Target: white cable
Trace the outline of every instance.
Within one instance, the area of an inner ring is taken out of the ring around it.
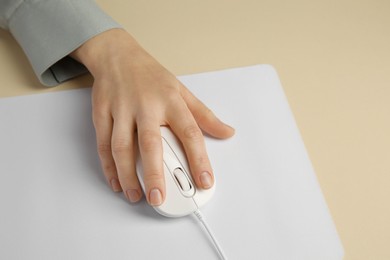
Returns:
[[[210,238],[211,238],[215,248],[217,251],[219,255],[221,260],[227,260],[227,259],[222,250],[222,249],[217,241],[215,237],[211,231],[209,227],[205,221],[203,216],[199,210],[199,209],[193,212],[194,214],[203,226],[207,232]]]

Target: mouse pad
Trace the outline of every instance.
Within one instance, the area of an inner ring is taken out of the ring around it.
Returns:
[[[143,201],[134,205],[127,202],[122,194],[114,194],[105,182],[97,155],[94,130],[91,118],[90,88],[27,96],[0,99],[0,170],[2,177],[0,184],[0,203],[1,207],[0,224],[0,259],[57,259],[81,259],[108,260],[117,259],[219,259],[216,251],[201,226],[193,216],[176,219],[163,218]],[[213,198],[202,209],[203,214],[229,259],[304,260],[319,260],[342,259],[343,249],[297,127],[275,70],[267,64],[178,77],[182,82],[223,120],[236,128],[236,136],[227,140],[216,140],[206,136],[206,143],[216,177],[216,191]]]

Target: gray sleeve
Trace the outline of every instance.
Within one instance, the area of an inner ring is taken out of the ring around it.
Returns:
[[[5,29],[8,29],[21,46],[28,58],[33,68],[35,73],[42,83],[47,86],[55,86],[62,82],[79,75],[87,72],[86,68],[81,64],[69,57],[68,55],[89,39],[107,30],[114,28],[120,28],[121,26],[99,8],[93,0],[0,0],[0,26]]]

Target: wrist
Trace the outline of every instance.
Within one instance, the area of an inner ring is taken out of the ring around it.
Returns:
[[[117,61],[124,58],[123,56],[129,55],[128,60],[130,61],[132,57],[136,57],[138,53],[145,51],[142,48],[131,35],[122,29],[111,29],[100,34],[90,39],[69,55],[73,58],[85,65],[94,77],[103,73],[109,68],[113,68],[119,65]]]

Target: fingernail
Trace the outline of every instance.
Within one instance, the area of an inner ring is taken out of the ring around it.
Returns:
[[[159,189],[155,188],[151,190],[150,193],[149,200],[150,198],[150,205],[153,206],[158,206],[162,204],[162,195]]]
[[[113,191],[116,192],[117,192],[121,191],[121,187],[119,183],[118,179],[114,178],[112,178],[110,183]]]
[[[140,198],[140,194],[137,190],[133,189],[130,189],[126,191],[127,196],[129,201],[133,203],[137,202]]]
[[[200,176],[200,180],[203,188],[207,189],[212,187],[212,180],[211,175],[207,172],[203,172]]]

